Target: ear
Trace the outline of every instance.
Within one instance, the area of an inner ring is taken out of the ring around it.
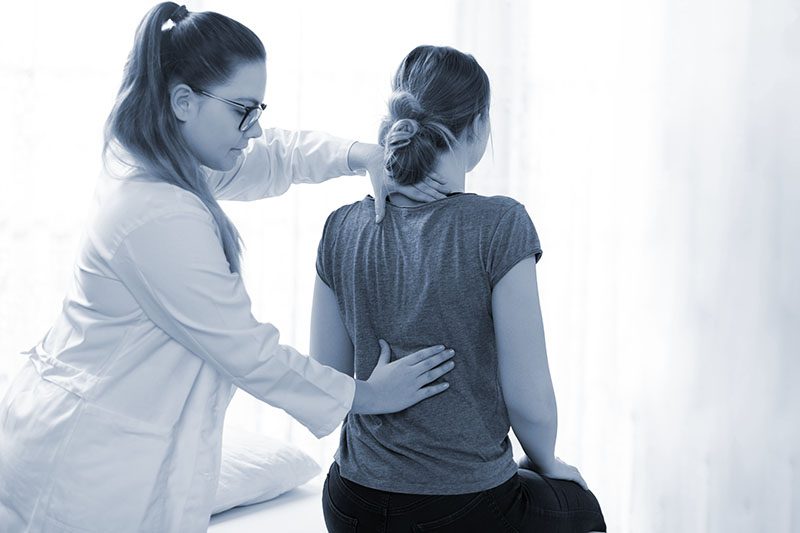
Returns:
[[[196,113],[197,105],[196,95],[188,85],[184,84],[177,84],[170,89],[170,103],[172,111],[177,119],[181,122],[185,122]]]
[[[475,118],[471,125],[471,138],[476,139],[480,138],[484,128],[488,125],[485,124],[486,118],[485,113],[479,113]]]

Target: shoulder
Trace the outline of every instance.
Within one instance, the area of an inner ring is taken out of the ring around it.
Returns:
[[[334,210],[328,215],[323,228],[318,250],[320,257],[329,255],[341,240],[340,237],[344,236],[345,241],[349,241],[349,238],[359,235],[363,229],[374,221],[374,205],[371,197],[367,197],[363,200],[342,206]]]
[[[362,200],[344,205],[336,209],[329,214],[325,226],[327,230],[336,228],[345,223],[354,224],[362,224],[366,221],[374,220],[369,215],[374,216],[374,200],[370,197],[366,197]]]
[[[471,220],[480,221],[485,224],[496,225],[503,217],[511,215],[518,216],[523,215],[527,216],[527,212],[524,205],[518,201],[510,197],[500,195],[492,196],[485,196],[472,193],[466,193],[459,196],[458,204],[464,215],[468,216]]]
[[[465,193],[462,195],[464,203],[469,203],[479,208],[487,211],[504,212],[511,208],[519,206],[525,207],[521,203],[513,198],[501,195],[487,196],[471,193]]]
[[[541,254],[541,247],[537,231],[532,219],[524,205],[515,199],[505,196],[493,196],[470,195],[465,199],[469,206],[462,214],[466,214],[470,217],[461,217],[469,223],[476,227],[482,243],[487,246],[486,250],[490,253],[498,248],[506,250],[512,250],[522,247],[526,252],[533,250],[537,252],[537,262]]]

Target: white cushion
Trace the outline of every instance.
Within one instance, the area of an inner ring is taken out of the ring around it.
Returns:
[[[226,427],[223,436],[221,468],[215,503],[212,515],[237,506],[254,504],[274,498],[287,491],[307,482],[321,472],[321,467],[309,456],[294,446],[263,435]]]

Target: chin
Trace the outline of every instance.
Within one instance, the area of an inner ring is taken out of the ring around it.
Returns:
[[[228,171],[234,168],[238,160],[238,155],[229,154],[228,155],[220,159],[203,163],[205,166],[213,170],[223,172]]]

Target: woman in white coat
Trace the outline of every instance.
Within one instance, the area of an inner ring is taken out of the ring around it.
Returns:
[[[381,149],[312,132],[263,131],[258,123],[266,81],[265,50],[258,37],[240,23],[213,12],[193,13],[168,1],[153,8],[139,25],[116,103],[106,124],[105,171],[98,181],[96,207],[76,260],[73,280],[56,323],[36,346],[0,404],[0,530],[5,531],[159,531],[206,531],[217,484],[224,413],[236,387],[288,412],[318,437],[331,433],[348,413],[371,414],[397,412],[446,389],[446,384],[429,385],[452,368],[452,351],[438,345],[389,364],[388,345],[381,341],[381,362],[367,381],[358,381],[280,344],[277,329],[254,319],[240,273],[240,242],[236,229],[217,204],[217,200],[252,200],[282,194],[293,183],[314,183],[362,169],[370,170],[380,204],[384,199]],[[443,196],[433,181],[402,193],[424,200]]]

